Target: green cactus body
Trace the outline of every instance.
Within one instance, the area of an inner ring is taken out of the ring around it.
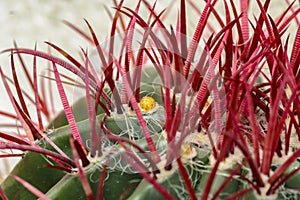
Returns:
[[[105,122],[106,127],[110,130],[114,130],[112,132],[118,135],[127,136],[125,137],[142,138],[143,136],[143,132],[139,124],[139,122],[137,118],[133,115],[129,116],[127,112],[123,114],[116,114],[112,116],[107,118]],[[157,110],[151,114],[144,114],[144,118],[147,124],[147,126],[151,134],[159,133],[163,130],[163,126],[165,122],[165,116],[164,112],[165,112],[162,106],[157,106]]]
[[[159,173],[161,173],[158,178],[158,182],[174,197],[177,199],[188,199],[189,195],[186,189],[183,181],[179,171],[175,169],[170,170],[172,171],[166,171],[164,170]],[[163,200],[165,199],[150,183],[145,180],[143,180],[139,185],[134,192],[128,199],[129,200],[154,199],[159,200]],[[186,164],[186,166],[185,166],[190,178],[191,181],[192,179],[194,188],[201,178],[201,174],[200,171],[197,171],[195,166],[189,165],[191,164]]]
[[[47,165],[50,165],[53,161],[52,162],[44,156],[40,154],[31,152],[27,152],[24,157],[15,167],[11,173],[12,174],[20,177],[34,186],[38,188],[41,192],[46,192],[62,178],[66,173],[52,168],[48,168]],[[9,199],[34,199],[34,195],[20,184],[16,180],[9,176],[4,181],[1,185],[1,187],[5,192]],[[72,157],[72,154],[69,141],[69,136],[71,133],[70,127],[66,125],[57,129],[52,133],[47,136],[68,156]],[[83,139],[83,141],[87,141],[89,137],[90,131],[88,120],[85,120],[78,123],[77,124],[80,133]],[[37,142],[38,145],[44,148],[53,151],[55,150],[44,139]],[[97,117],[102,118],[103,114]]]
[[[103,189],[103,199],[118,199],[122,194],[126,197],[125,193],[129,188],[133,189],[141,180],[141,176],[138,174],[130,174],[114,170],[116,171],[111,171],[107,172],[105,181]],[[49,190],[46,194],[49,198],[53,200],[78,199],[86,199],[86,196],[82,187],[80,178],[78,174],[68,174],[62,178],[58,183]],[[97,195],[98,185],[98,180],[101,173],[101,169],[96,165],[90,165],[85,170],[85,175],[89,178],[89,182],[92,190],[95,196]],[[127,195],[130,194],[130,190],[129,190]],[[91,177],[95,177],[94,181]]]
[[[300,172],[298,171],[288,179],[286,181],[284,185],[280,188],[280,192],[278,194],[277,200],[294,199],[299,199],[300,197],[299,191],[300,187],[298,179],[299,181],[300,177]],[[299,169],[300,165],[299,161],[297,160],[291,164],[285,172],[284,174],[286,175],[290,173],[294,170],[295,170]],[[276,170],[276,167],[275,168]]]
[[[224,199],[235,193],[239,190],[240,181],[237,179],[232,179],[229,184],[226,185],[226,186],[218,196],[218,199]],[[211,189],[210,192],[211,195],[214,195],[216,192],[227,178],[229,177],[230,172],[226,171],[219,171],[215,178]],[[206,170],[203,173],[201,180],[198,186],[197,187],[197,192],[201,194],[202,189],[206,187],[205,186],[209,177],[210,173],[210,171]]]
[[[37,153],[28,152],[22,160],[16,166],[11,173],[22,178],[34,186],[41,191],[45,193],[49,190],[49,197],[56,199],[64,199],[74,197],[85,197],[78,175],[70,174],[51,168],[46,168],[50,163],[49,159]],[[122,194],[126,188],[135,182],[140,181],[142,177],[137,173],[127,173],[122,171],[129,165],[124,161],[118,161],[119,166],[115,169],[116,165],[110,162],[114,169],[109,171],[105,182],[104,195],[107,199],[114,199]],[[5,192],[9,199],[35,199],[34,195],[14,179],[12,177],[8,177],[1,185],[1,187]],[[69,156],[72,156],[69,140],[69,136],[71,133],[69,126],[65,126],[55,130],[55,132],[49,135],[49,138]],[[98,178],[94,178],[95,180],[99,180],[99,175],[101,171],[101,163],[106,161],[99,161],[99,163],[94,163],[84,169],[87,177],[93,176]],[[88,143],[90,135],[90,129],[88,120],[85,120],[78,123],[77,124],[80,133],[85,143]],[[41,140],[37,143],[44,148],[54,151],[50,145]],[[96,195],[96,193],[98,182],[90,180],[91,186]],[[137,141],[137,143],[146,149],[147,144],[143,138],[141,142]],[[121,159],[119,154],[115,154],[114,162]],[[101,121],[103,114],[98,116],[98,120]],[[67,196],[62,195],[63,193]]]
[[[120,145],[115,144],[110,147],[112,149],[108,151],[111,156],[97,158],[86,167],[84,169],[85,175],[87,176],[94,195],[96,196],[99,191],[98,190],[99,179],[104,165],[108,163],[107,169],[106,176],[103,188],[103,199],[117,199],[121,196],[125,197],[131,194],[140,182],[141,182],[142,178],[140,174],[134,169],[122,158],[121,153],[126,153],[124,149],[120,148]],[[56,185],[54,185],[46,194],[49,198],[58,200],[69,199],[86,199],[84,191],[82,187],[80,178],[77,172],[65,175]],[[161,134],[156,134],[154,137],[158,143],[157,145],[161,151],[165,149],[166,145],[165,141],[159,140]],[[144,138],[136,141],[137,144],[146,149],[147,143]],[[140,159],[143,159],[143,155],[136,152]]]
[[[298,180],[300,180],[300,173],[299,171],[297,172],[291,177],[286,181],[285,186],[286,188],[291,189],[299,190],[300,188],[300,186]],[[295,170],[299,168],[300,167],[300,163],[297,161],[296,161],[287,169],[286,174],[290,173],[293,170]]]

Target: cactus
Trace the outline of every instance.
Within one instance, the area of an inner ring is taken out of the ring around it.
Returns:
[[[133,200],[149,199],[298,199],[300,195],[298,184],[300,151],[297,147],[299,132],[299,68],[299,33],[295,38],[290,56],[287,46],[289,40],[282,42],[281,35],[285,33],[289,21],[296,20],[299,9],[286,16],[287,12],[281,15],[281,19],[276,21],[267,13],[268,1],[263,5],[257,1],[260,12],[255,24],[248,22],[247,3],[241,2],[242,15],[238,16],[236,6],[231,2],[231,7],[234,11],[234,19],[230,14],[227,2],[223,2],[226,13],[226,24],[216,10],[214,2],[207,1],[203,10],[199,15],[199,22],[195,29],[193,40],[188,41],[185,11],[189,6],[198,12],[197,7],[193,3],[182,0],[176,30],[166,28],[161,14],[157,14],[147,1],[139,1],[135,9],[124,6],[122,1],[117,4],[108,49],[100,44],[90,24],[86,21],[90,36],[73,25],[67,24],[94,45],[99,58],[97,62],[92,61],[89,51],[82,50],[83,61],[79,61],[56,45],[46,43],[65,58],[62,58],[37,50],[16,47],[3,52],[10,52],[13,81],[17,97],[12,90],[8,76],[0,69],[2,80],[16,112],[15,117],[26,135],[11,135],[0,132],[0,136],[4,141],[0,143],[0,149],[18,150],[22,151],[22,158],[7,177],[1,184],[0,197],[6,199],[125,199]],[[44,94],[39,89],[36,72],[36,62],[37,58],[47,61],[51,64],[49,79],[54,79],[64,109],[53,118],[50,117],[50,109]],[[22,60],[23,53],[33,56],[33,79],[28,78],[35,95],[33,99],[23,90],[18,81],[15,56]],[[86,95],[70,106],[63,84],[66,76],[58,71],[58,65],[73,73],[80,81],[74,80],[74,85],[84,90]],[[202,50],[198,44],[203,34],[204,26],[210,24],[209,18],[213,13],[217,18],[222,29],[208,38]],[[31,100],[36,105],[37,123],[33,118],[25,102]],[[117,34],[116,22],[126,22],[125,17],[130,19],[123,34]],[[142,3],[149,12],[149,19],[145,20],[139,12]],[[138,39],[138,50],[134,52],[134,39]],[[113,47],[122,44],[120,55]],[[50,120],[45,127],[42,115]],[[250,36],[249,25],[253,26],[254,33]],[[267,31],[261,27],[265,22]],[[236,29],[239,35],[234,35]],[[288,9],[292,9],[292,3]]]

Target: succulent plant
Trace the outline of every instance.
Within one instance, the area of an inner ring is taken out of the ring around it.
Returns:
[[[252,1],[259,9],[258,14],[251,12],[250,1],[240,1],[240,12],[235,1],[204,1],[204,7],[199,6],[198,2],[181,0],[177,2],[180,10],[174,28],[164,23],[168,10],[157,13],[156,7],[145,0],[139,0],[135,8],[125,7],[124,1],[116,2],[110,37],[107,42],[100,43],[91,25],[85,20],[89,34],[66,21],[68,25],[94,46],[92,50],[81,49],[81,61],[53,43],[47,42],[48,46],[57,51],[57,55],[39,50],[16,47],[2,51],[11,55],[12,79],[0,69],[1,77],[16,113],[0,113],[17,121],[15,134],[0,132],[0,149],[6,150],[1,157],[23,157],[1,184],[0,195],[2,199],[201,199],[300,199],[299,135],[300,97],[299,93],[300,33],[298,14],[300,10],[298,2],[289,3],[286,9],[276,19],[268,13],[271,1]],[[69,84],[85,93],[72,106],[64,88]],[[23,69],[33,91],[33,95],[23,90],[17,74],[18,62]],[[190,24],[185,13],[193,9],[199,19],[191,38],[187,37]],[[37,77],[38,59],[49,62],[48,74],[42,76],[40,85]],[[55,117],[51,117],[52,102],[59,99],[64,107]],[[27,65],[23,61],[24,54],[32,56],[32,79]],[[53,81],[57,87],[59,97],[54,97]],[[291,23],[297,24],[297,31],[288,29]],[[36,111],[29,111],[28,102],[35,105]],[[62,67],[77,78],[60,72]],[[225,10],[225,20],[220,13],[220,5]],[[147,10],[148,16],[141,15],[142,6]],[[285,37],[289,32],[294,33],[293,38]],[[211,22],[213,16],[217,21]]]

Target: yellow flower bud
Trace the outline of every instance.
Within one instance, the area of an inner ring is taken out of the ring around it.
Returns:
[[[147,111],[147,112],[154,108],[156,105],[156,100],[155,102],[154,98],[148,96],[144,96],[141,100],[140,102],[140,106],[142,110]]]

